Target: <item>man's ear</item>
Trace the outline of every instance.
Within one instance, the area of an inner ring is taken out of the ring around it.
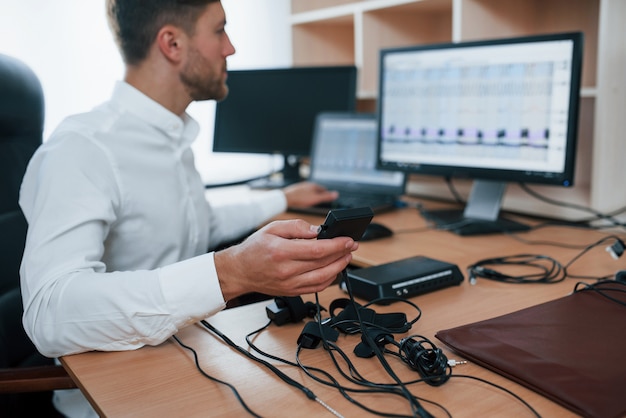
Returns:
[[[156,43],[162,54],[169,60],[175,62],[179,62],[182,58],[182,52],[187,38],[181,29],[171,25],[166,25],[161,28],[157,34]]]

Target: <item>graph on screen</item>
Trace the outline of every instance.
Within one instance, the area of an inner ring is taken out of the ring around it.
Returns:
[[[564,147],[566,146],[571,82],[571,45],[559,40],[538,46],[533,45],[532,61],[523,49],[531,47],[525,44],[476,48],[468,47],[460,54],[454,50],[421,51],[417,54],[390,54],[385,61],[383,115],[381,130],[383,153],[386,159],[414,164],[442,164],[551,172],[563,170],[565,163]]]

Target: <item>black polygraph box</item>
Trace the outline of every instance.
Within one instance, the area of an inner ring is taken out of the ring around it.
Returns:
[[[389,297],[400,297],[407,298],[446,287],[462,283],[464,277],[456,265],[422,256],[416,256],[409,258],[376,266],[349,271],[348,276],[354,296],[360,297],[369,301],[380,298]]]

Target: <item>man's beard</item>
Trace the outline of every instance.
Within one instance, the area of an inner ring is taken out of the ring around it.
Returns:
[[[190,60],[183,69],[180,75],[180,80],[186,87],[189,94],[194,101],[211,100],[222,100],[228,95],[228,88],[223,81],[221,74],[215,74],[211,69],[212,67],[207,63],[206,59],[199,54],[196,49],[190,52]]]

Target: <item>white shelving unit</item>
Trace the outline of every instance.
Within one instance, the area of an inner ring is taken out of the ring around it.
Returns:
[[[626,65],[626,2],[622,0],[319,0],[291,0],[291,27],[294,65],[336,65],[355,64],[359,69],[358,94],[360,110],[375,110],[378,79],[378,55],[381,48],[445,42],[453,42],[571,31],[583,31],[585,36],[575,187],[529,186],[534,190],[553,199],[608,212],[626,205],[626,192],[624,162],[626,155]],[[509,184],[503,204],[503,208],[524,213],[570,219],[585,217],[585,212],[544,203],[530,196],[514,184]],[[451,200],[450,192],[441,177],[412,176],[408,186],[408,193]],[[454,185],[464,195],[469,194],[470,182],[455,180]]]

